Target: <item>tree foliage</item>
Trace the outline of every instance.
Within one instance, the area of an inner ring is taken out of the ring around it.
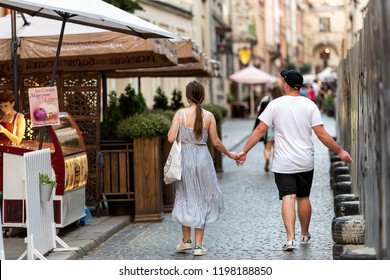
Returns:
[[[125,91],[119,98],[119,108],[123,118],[126,118],[130,116],[135,114],[144,112],[147,108],[147,105],[145,100],[141,92],[137,94],[134,88],[132,88],[131,84],[128,84],[125,89]]]
[[[154,97],[154,102],[153,109],[158,109],[167,110],[168,108],[168,100],[167,96],[166,96],[164,91],[159,87],[158,87],[156,91],[156,95]]]
[[[175,111],[179,109],[184,107],[184,103],[182,101],[182,92],[179,90],[174,89],[171,100],[170,108]]]
[[[115,139],[115,137],[114,132],[118,122],[123,118],[121,113],[119,109],[119,104],[117,96],[117,94],[114,90],[109,93],[109,104],[104,113],[103,123],[102,124],[101,129],[101,133],[102,139],[106,139],[108,140]]]

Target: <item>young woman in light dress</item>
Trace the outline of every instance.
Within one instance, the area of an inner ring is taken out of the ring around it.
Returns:
[[[205,225],[215,221],[224,210],[224,205],[223,196],[218,184],[214,163],[207,146],[208,136],[215,148],[232,159],[236,160],[240,159],[237,154],[228,150],[221,141],[217,133],[216,121],[212,113],[202,108],[202,104],[204,100],[205,94],[203,85],[196,81],[192,81],[186,87],[186,96],[189,106],[183,109],[177,111],[173,119],[172,124],[168,133],[168,140],[171,144],[176,138],[177,131],[182,147],[182,179],[174,183],[176,192],[174,207],[172,213],[172,219],[181,224],[182,232],[182,239],[175,249],[178,251],[193,250],[193,254],[196,256],[204,255],[206,251],[202,245]],[[191,239],[191,229],[195,228],[195,245]]]

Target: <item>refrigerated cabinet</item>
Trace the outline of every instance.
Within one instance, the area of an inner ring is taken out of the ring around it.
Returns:
[[[2,201],[2,221],[4,227],[21,227],[25,226],[26,208],[24,178],[24,171],[23,154],[40,149],[50,148],[51,154],[52,176],[56,178],[56,185],[53,194],[54,214],[54,218],[57,228],[61,228],[79,220],[85,216],[85,190],[88,174],[88,164],[85,144],[81,133],[76,123],[69,113],[62,112],[60,115],[60,124],[52,126],[33,128],[27,126],[26,135],[27,139],[23,140],[20,146],[0,146],[0,162],[2,162],[2,168],[0,168],[2,183],[1,189],[3,194]],[[28,114],[25,119],[29,119]]]

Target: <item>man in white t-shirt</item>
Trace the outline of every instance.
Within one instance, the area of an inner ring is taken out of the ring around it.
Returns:
[[[282,199],[282,214],[287,236],[287,242],[283,244],[282,250],[291,251],[295,249],[295,219],[296,215],[295,200],[297,202],[301,231],[300,244],[307,244],[311,237],[309,230],[311,215],[311,204],[309,199],[314,171],[314,146],[312,140],[312,129],[323,144],[338,155],[343,162],[352,162],[351,156],[337,144],[329,133],[325,130],[319,109],[310,99],[300,96],[299,92],[303,82],[303,76],[296,70],[282,70],[281,75],[284,79],[283,89],[287,94],[270,102],[264,111],[259,117],[260,123],[250,136],[240,154],[240,160],[236,162],[242,166],[245,162],[247,153],[259,140],[267,130],[269,126],[274,126],[275,134],[274,157],[271,170],[275,175],[275,182],[278,188],[280,201]]]

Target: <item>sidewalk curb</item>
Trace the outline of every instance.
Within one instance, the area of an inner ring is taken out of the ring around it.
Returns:
[[[94,218],[90,226],[86,225],[75,230],[61,239],[71,248],[78,248],[77,250],[61,251],[52,251],[47,257],[48,260],[76,260],[81,258],[89,252],[97,248],[101,244],[125,227],[130,224],[130,218],[127,216],[106,216],[99,218]]]

